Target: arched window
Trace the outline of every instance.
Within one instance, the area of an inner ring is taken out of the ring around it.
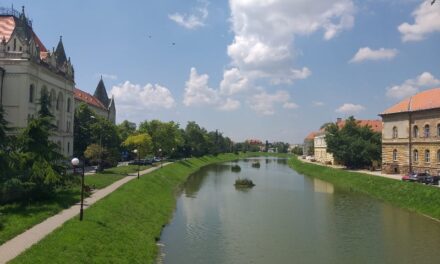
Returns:
[[[67,112],[70,112],[71,110],[71,100],[69,97],[67,100]]]
[[[416,148],[413,152],[413,162],[418,162],[419,156],[418,150]]]
[[[60,110],[62,108],[63,98],[61,91],[58,95],[56,103],[56,110]]]
[[[57,100],[55,90],[52,89],[50,93],[50,103],[53,110],[53,106],[54,108],[56,104],[56,98]]]
[[[425,162],[430,162],[430,150],[425,150]]]
[[[29,102],[32,103],[34,102],[34,99],[35,89],[33,84],[31,84],[29,88]]]
[[[440,150],[438,150],[437,153],[437,162],[440,162]]]
[[[438,124],[437,127],[437,136],[439,136],[440,138],[440,124]]]
[[[427,125],[425,125],[424,130],[424,137],[429,137],[430,133],[430,127],[427,123]]]
[[[398,131],[397,127],[393,127],[393,131],[391,132],[393,132],[392,137],[394,138],[398,138]]]
[[[395,148],[393,151],[393,161],[397,161],[397,151]]]
[[[418,137],[419,133],[419,131],[418,126],[414,126],[413,129],[413,137],[416,138]]]

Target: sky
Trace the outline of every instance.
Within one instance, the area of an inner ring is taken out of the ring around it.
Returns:
[[[61,35],[65,49],[75,68],[75,81],[78,88],[93,94],[101,75],[109,93],[115,97],[118,124],[126,119],[133,122],[156,119],[167,121],[173,120],[185,126],[188,121],[195,121],[209,130],[217,129],[236,141],[253,138],[263,140],[301,143],[308,133],[318,129],[324,123],[353,115],[359,119],[380,119],[378,114],[403,99],[425,89],[440,87],[440,2],[431,5],[431,0],[331,0],[321,1],[299,0],[232,0],[226,1],[192,0],[181,1],[173,0],[149,1],[83,0],[67,1],[45,0],[33,1],[1,0],[1,6],[19,9],[24,5],[26,14],[33,20],[33,29],[48,49],[56,46]]]

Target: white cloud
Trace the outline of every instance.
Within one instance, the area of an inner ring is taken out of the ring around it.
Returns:
[[[440,6],[438,3],[431,5],[429,1],[424,1],[411,13],[414,18],[414,23],[410,24],[406,22],[400,25],[399,25],[398,29],[402,35],[402,41],[406,42],[409,41],[419,41],[424,39],[429,34],[436,32],[440,32]]]
[[[168,15],[168,17],[179,25],[184,27],[188,29],[194,29],[205,26],[205,22],[207,18],[209,13],[208,12],[207,5],[208,7],[208,2],[204,1],[199,1],[201,5],[193,10],[192,10],[190,14],[186,14],[176,13]]]
[[[240,101],[229,98],[227,98],[226,101],[219,106],[218,109],[224,111],[232,111],[238,109],[241,105]]]
[[[318,4],[312,4],[307,0],[260,0],[256,1],[242,0],[230,0],[232,30],[235,35],[233,41],[228,47],[228,54],[231,59],[231,65],[240,69],[242,75],[246,77],[251,81],[262,78],[267,79],[273,84],[291,83],[295,80],[308,78],[312,72],[307,68],[298,69],[294,64],[295,52],[293,45],[295,36],[311,34],[319,30],[324,31],[324,39],[328,40],[333,38],[342,31],[351,28],[354,23],[354,5],[352,0],[332,0],[322,1]]]
[[[320,101],[314,101],[313,100],[312,105],[317,107],[324,106],[324,103]]]
[[[342,105],[337,109],[336,108],[335,112],[346,114],[355,114],[360,112],[361,111],[365,110],[365,107],[361,105],[358,104],[346,103]]]
[[[183,103],[188,106],[212,105],[218,103],[219,99],[218,95],[218,91],[213,89],[208,86],[209,76],[206,74],[199,75],[194,67],[190,71],[190,75],[189,79],[186,83],[184,91],[184,98]]]
[[[227,70],[224,71],[224,74],[223,79],[220,84],[220,90],[221,94],[230,95],[232,95],[243,91],[247,89],[248,87],[249,82],[248,78],[244,77],[239,70],[240,69],[234,68]]]
[[[398,52],[397,49],[389,49],[381,48],[377,50],[373,50],[368,47],[363,47],[358,50],[358,51],[350,61],[350,63],[366,61],[367,60],[375,60],[373,61],[382,60],[390,60],[396,56]]]
[[[113,86],[110,94],[114,96],[119,108],[132,108],[150,110],[161,108],[169,109],[175,106],[175,101],[169,89],[163,86],[156,84],[155,85],[149,84],[143,86],[126,81],[126,82],[116,86]]]
[[[290,94],[286,91],[278,91],[273,94],[269,94],[264,91],[260,93],[252,96],[249,102],[251,108],[259,114],[264,115],[273,115],[275,112],[275,107],[277,104],[282,106],[283,108],[290,109],[297,108],[297,105],[290,101]]]
[[[117,75],[112,74],[100,73],[102,74],[97,74],[94,76],[99,77],[100,77],[104,79],[115,80],[119,79],[118,78]]]
[[[387,88],[386,95],[391,98],[398,99],[402,99],[410,96],[415,94],[419,92],[421,88],[433,88],[431,87],[440,84],[440,80],[436,79],[430,72],[424,72],[415,78],[406,80],[404,83]]]

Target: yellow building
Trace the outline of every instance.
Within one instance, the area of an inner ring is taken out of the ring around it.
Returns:
[[[428,172],[435,175],[440,174],[440,88],[437,88],[424,91],[404,100],[389,108],[380,115],[383,119],[382,146],[382,170],[387,173],[396,173],[405,174],[411,171],[416,172]]]

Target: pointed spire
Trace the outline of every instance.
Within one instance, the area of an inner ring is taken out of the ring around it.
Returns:
[[[56,57],[56,62],[58,67],[60,67],[64,65],[67,61],[67,59],[64,48],[62,40],[62,36],[60,36],[60,38],[59,42],[55,51]]]
[[[95,97],[106,107],[108,107],[110,102],[104,83],[101,76],[101,78],[94,93],[94,97]]]

